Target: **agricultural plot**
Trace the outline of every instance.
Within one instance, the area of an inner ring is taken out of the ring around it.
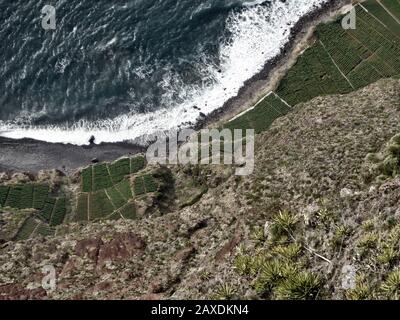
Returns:
[[[152,175],[148,174],[141,176],[137,176],[134,181],[134,192],[135,196],[139,196],[148,193],[156,192],[158,189],[158,185],[156,181],[154,179]]]
[[[113,167],[111,175],[115,177],[117,176],[122,177],[121,181],[107,188],[104,188],[96,191],[80,193],[77,197],[75,219],[77,221],[89,221],[101,219],[117,219],[122,218],[118,210],[126,205],[129,200],[133,198],[132,188],[129,179],[125,177],[125,173],[130,174],[130,172],[125,169],[130,169],[130,158],[128,162],[123,158],[110,166],[117,164],[117,165]],[[150,181],[148,181],[149,189],[154,188]]]
[[[317,96],[329,94],[333,94],[338,92],[347,93],[353,90],[350,84],[333,62],[331,57],[322,43],[316,42],[314,46],[307,50],[299,59],[295,66],[290,70],[277,89],[277,94],[291,105],[295,105],[299,103],[308,101]]]
[[[17,234],[15,238],[17,240],[25,240],[31,237],[32,235],[35,231],[39,224],[40,223],[33,218],[28,218],[22,225]]]
[[[265,130],[271,125],[274,120],[290,111],[290,107],[286,104],[278,97],[275,94],[271,93],[261,101],[251,110],[229,122],[224,127],[232,130],[237,129],[247,129],[251,128],[255,129],[255,133],[259,133]]]
[[[123,158],[109,165],[109,170],[111,175],[111,179],[113,183],[117,183],[121,181],[125,176],[130,174],[130,161],[132,161],[128,158]]]
[[[76,220],[79,221],[87,221],[89,220],[88,213],[88,193],[83,193],[79,194],[77,199],[76,216]]]
[[[154,179],[152,175],[148,174],[143,176],[144,186],[145,184],[146,193],[156,192],[158,188],[158,186]]]
[[[42,221],[49,222],[52,216],[53,210],[56,203],[56,199],[54,198],[48,198],[44,204],[43,208],[39,214],[39,217],[44,220]]]
[[[131,166],[130,170],[132,174],[136,173],[145,168],[145,158],[142,156],[137,156],[132,158],[131,159]]]
[[[381,3],[398,19],[400,19],[400,1],[398,0],[381,0]]]
[[[92,191],[92,166],[91,166],[82,170],[81,174],[82,184],[82,191],[84,192],[88,192]]]
[[[44,223],[40,223],[37,227],[33,234],[31,235],[40,235],[45,237],[49,236],[54,235],[55,231],[54,229],[49,226],[49,225]]]
[[[106,193],[108,197],[109,197],[114,208],[117,209],[121,207],[125,204],[126,204],[126,201],[121,194],[115,187],[110,187],[112,188],[106,189]]]
[[[5,206],[8,207],[20,209],[22,208],[21,198],[21,194],[23,186],[24,185],[12,185],[14,186],[10,186],[10,187],[7,198],[5,202]]]
[[[115,209],[107,195],[105,191],[106,190],[101,190],[89,194],[89,216],[90,220],[104,219],[106,217],[112,213]]]
[[[24,209],[33,208],[38,210],[42,209],[48,196],[49,190],[49,186],[44,184],[38,184],[29,183],[21,185],[0,186],[0,206],[5,206],[18,209]]]
[[[82,192],[91,192],[109,188],[123,181],[126,176],[136,173],[145,168],[145,160],[143,156],[137,156],[132,158],[123,158],[116,161],[110,164],[106,163],[93,165],[86,168],[82,170],[81,175],[81,184]]]
[[[119,163],[119,165],[114,167],[113,172],[117,172],[122,179],[120,182],[110,187],[91,192],[80,193],[77,197],[75,220],[78,221],[90,221],[100,219],[117,219],[122,217],[117,213],[118,209],[124,207],[133,196],[130,180],[124,176],[127,168],[130,169],[130,162],[123,161]],[[114,169],[122,167],[120,165],[126,169],[121,170],[114,170]],[[148,188],[151,188],[150,183]]]
[[[134,195],[137,196],[145,194],[145,186],[142,175],[138,177],[136,177],[134,181]]]
[[[357,26],[355,30],[344,30],[341,25],[342,17],[332,23],[319,25],[316,32],[317,39],[314,45],[305,51],[298,59],[297,63],[293,66],[282,80],[276,91],[277,95],[291,106],[308,101],[318,96],[330,94],[345,94],[363,87],[385,77],[400,77],[400,20],[396,17],[400,16],[400,0],[380,0],[380,4],[375,0],[370,0],[362,4],[370,11],[365,10],[359,4],[356,8]],[[227,128],[235,129],[252,128],[258,133],[267,129],[275,119],[289,111],[271,101],[267,103],[266,100],[275,95],[271,95],[246,113],[232,120],[226,124]]]
[[[66,201],[65,197],[61,197],[63,198],[58,198],[55,204],[52,215],[50,221],[50,226],[56,226],[62,224],[64,220],[66,213]]]
[[[9,187],[8,186],[4,186],[0,185],[0,208],[2,205],[3,207],[5,203],[8,195],[9,189]]]
[[[130,182],[128,179],[124,179],[119,183],[115,185],[115,187],[125,199],[126,200],[127,200],[133,197],[132,191],[131,187]]]
[[[38,210],[42,209],[48,196],[49,192],[49,186],[46,184],[35,184],[33,194],[33,208],[38,209]]]
[[[95,191],[108,188],[112,186],[113,184],[110,177],[108,169],[107,164],[99,164],[93,166],[93,190],[91,191]]]
[[[372,15],[377,18],[380,22],[386,26],[390,33],[400,38],[400,24],[385,10],[387,10],[394,16],[398,15],[400,11],[400,4],[395,0],[389,0],[379,2],[375,0],[368,0],[362,4],[370,13]]]
[[[135,204],[131,202],[125,205],[125,206],[120,209],[120,214],[124,217],[122,218],[129,219],[136,219],[137,217]]]

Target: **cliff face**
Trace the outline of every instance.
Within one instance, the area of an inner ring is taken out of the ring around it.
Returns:
[[[169,167],[173,182],[151,204],[147,204],[141,219],[97,222],[87,224],[69,223],[58,236],[3,243],[0,253],[0,298],[124,298],[128,299],[203,298],[390,298],[397,294],[393,273],[399,265],[400,217],[399,201],[400,193],[398,138],[400,118],[400,80],[386,79],[347,95],[319,97],[307,103],[298,105],[294,111],[276,121],[270,129],[256,137],[255,171],[251,176],[238,178],[231,167]],[[45,265],[52,265],[56,268],[57,288],[51,292],[41,288],[42,275],[41,268]],[[355,270],[354,283],[349,287],[343,287],[344,269]]]

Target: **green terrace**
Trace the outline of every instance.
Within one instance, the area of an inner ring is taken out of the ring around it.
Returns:
[[[151,174],[138,175],[146,166],[144,156],[137,156],[133,158],[122,158],[110,164],[106,163],[93,165],[82,170],[81,177],[81,192],[77,195],[75,221],[91,221],[105,219],[136,219],[136,199],[146,194],[158,191],[158,184]]]
[[[78,221],[95,221],[107,219],[133,219],[137,218],[136,201],[158,191],[159,183],[150,170],[146,170],[145,156],[140,155],[130,158],[126,157],[111,163],[104,163],[92,165],[85,168],[80,172],[80,179],[78,191],[68,191],[72,185],[67,177],[60,188],[53,188],[47,183],[31,183],[7,185],[0,185],[0,212],[5,211],[16,213],[21,211],[25,212],[14,238],[18,240],[26,239],[39,235],[45,236],[55,234],[57,227],[67,222]]]
[[[123,180],[127,175],[134,174],[145,168],[145,160],[143,156],[137,156],[132,158],[123,158],[118,160],[113,163],[109,164],[106,163],[93,165],[86,168],[82,170],[82,182],[81,187],[83,192],[90,192],[108,188],[117,184]]]
[[[8,208],[21,210],[26,209],[33,209],[36,214],[26,219],[26,220],[22,225],[16,236],[17,239],[23,239],[28,238],[34,234],[40,234],[45,236],[54,233],[54,228],[63,223],[67,212],[66,198],[65,195],[57,196],[54,195],[48,184],[26,183],[27,184],[5,185],[0,185],[0,208]]]
[[[269,94],[248,111],[239,115],[225,124],[225,128],[236,129],[247,129],[254,128],[257,134],[268,129],[275,119],[288,113],[292,107],[300,103],[309,101],[318,96],[334,94],[345,94],[366,86],[383,78],[393,77],[398,78],[400,74],[400,1],[396,0],[370,0],[356,6],[357,25],[355,30],[351,29],[346,30],[341,27],[342,17],[331,23],[318,25],[316,32],[316,42],[301,55],[296,63],[283,78],[275,92]]]

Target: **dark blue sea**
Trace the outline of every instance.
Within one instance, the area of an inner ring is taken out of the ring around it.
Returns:
[[[113,142],[132,139],[161,130],[171,129],[184,122],[195,121],[200,112],[207,114],[222,106],[226,100],[236,95],[244,82],[260,71],[267,61],[277,55],[289,39],[291,29],[301,17],[328,0],[280,0],[262,1],[240,0],[13,0],[0,0],[0,135],[16,138],[28,137],[51,142],[85,144],[91,134],[95,134],[97,142]],[[45,30],[42,26],[42,9],[46,4],[55,7],[55,30]]]

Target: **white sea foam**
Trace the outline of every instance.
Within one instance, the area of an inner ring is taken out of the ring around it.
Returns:
[[[0,123],[0,131],[2,136],[13,138],[22,138],[27,137],[50,142],[70,143],[79,145],[86,144],[91,135],[96,136],[96,142],[115,142],[136,139],[141,136],[146,136],[161,130],[170,130],[185,122],[195,122],[199,115],[199,111],[193,108],[194,105],[200,107],[202,112],[207,114],[222,106],[226,100],[236,95],[246,81],[261,70],[266,61],[279,54],[281,49],[289,40],[290,30],[300,18],[328,0],[295,0],[283,2],[275,1],[269,6],[253,5],[264,1],[247,1],[246,9],[240,12],[233,13],[228,17],[227,25],[228,31],[233,35],[228,43],[222,43],[220,49],[220,57],[221,65],[217,67],[212,65],[204,66],[212,77],[212,85],[206,84],[201,87],[180,88],[185,95],[191,97],[182,103],[145,114],[126,114],[112,119],[93,122],[81,121],[74,124],[61,127],[51,126],[42,127],[38,126],[24,127],[9,123]],[[173,80],[166,78],[163,86],[167,89],[173,85],[178,86],[182,83],[168,83]],[[164,101],[171,99],[167,90]],[[137,71],[142,74],[147,75],[142,69]]]

